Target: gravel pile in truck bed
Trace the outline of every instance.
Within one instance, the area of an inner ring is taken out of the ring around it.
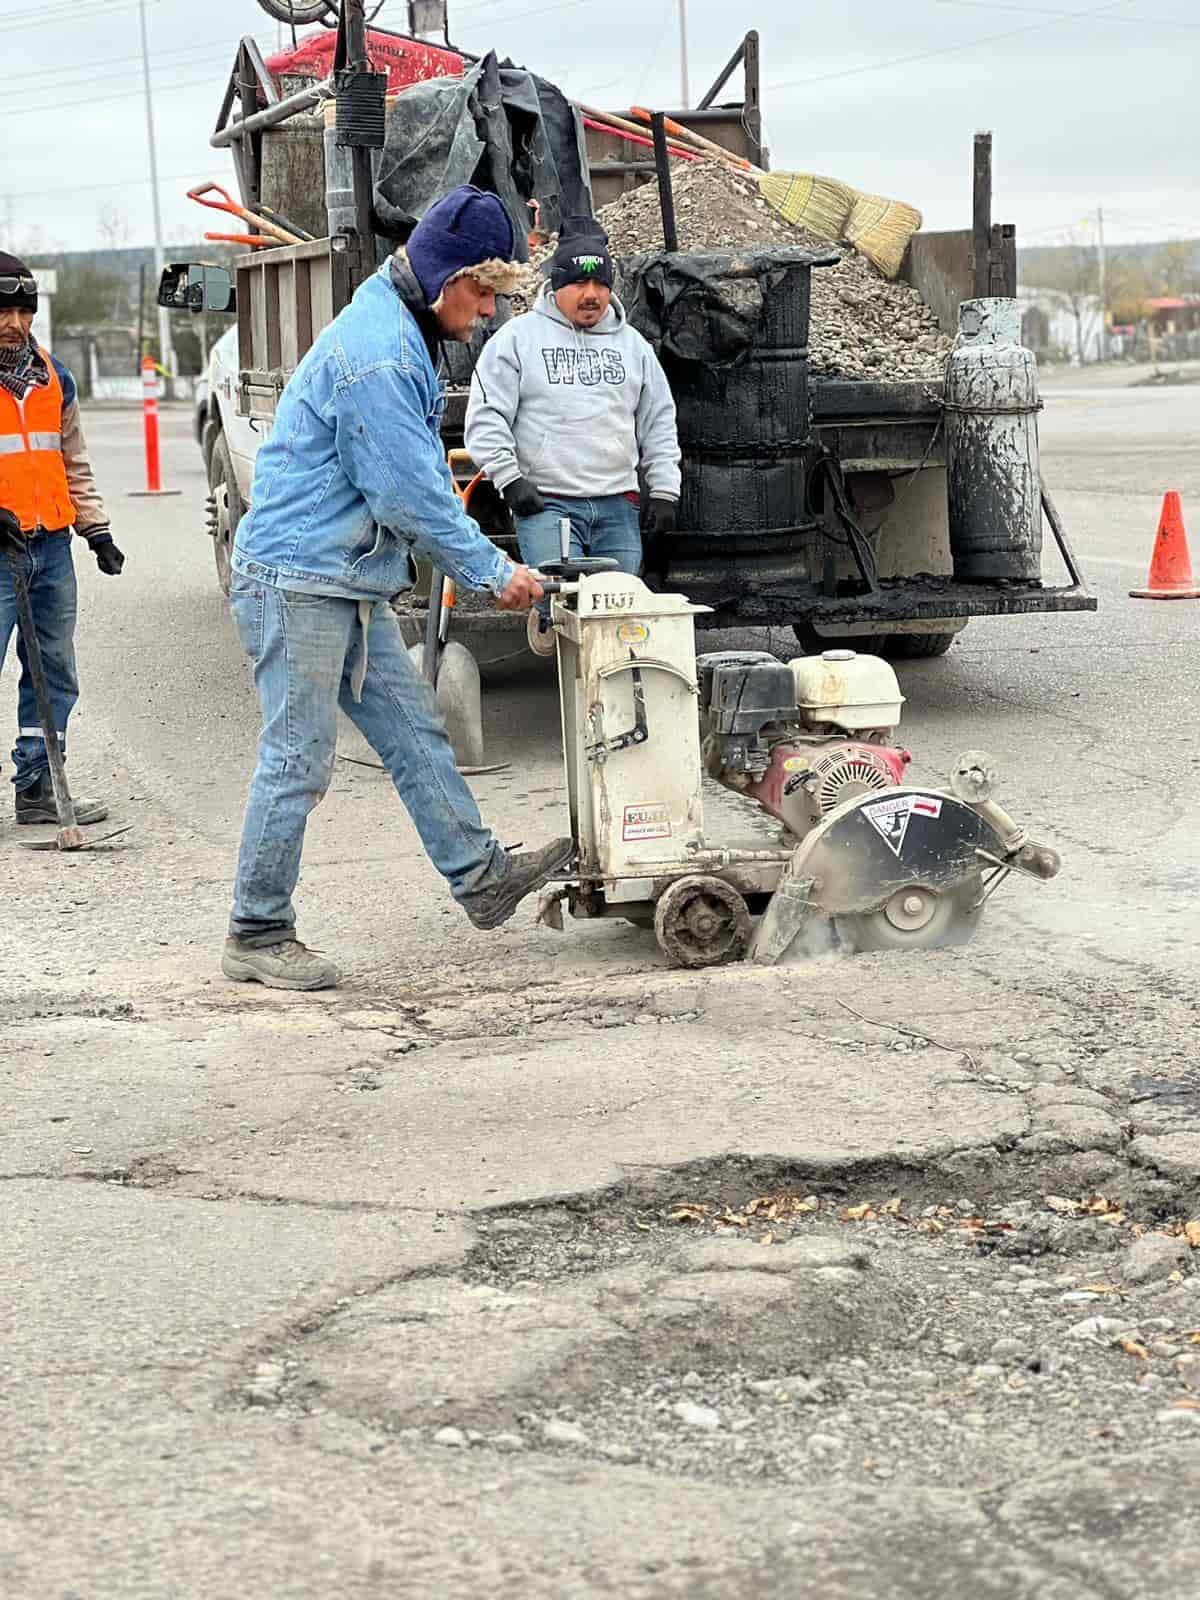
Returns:
[[[842,257],[838,265],[813,269],[810,344],[812,370],[817,374],[854,379],[926,378],[940,383],[952,340],[941,331],[934,313],[909,284],[885,279],[849,245],[841,245]],[[830,246],[786,221],[763,200],[755,183],[713,163],[673,163],[672,171],[677,227],[681,250],[720,250],[756,246],[799,245],[824,250]],[[612,251],[617,258],[664,247],[657,183],[651,182],[623,195],[600,210],[597,216],[609,235]],[[536,253],[531,261],[525,298],[514,298],[514,310],[524,311],[542,281],[536,269],[552,252],[553,243]]]

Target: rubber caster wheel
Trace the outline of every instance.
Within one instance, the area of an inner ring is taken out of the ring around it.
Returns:
[[[748,946],[751,930],[750,914],[745,901],[739,892],[721,879],[704,875],[692,875],[673,881],[663,892],[655,905],[654,930],[660,947],[674,965],[690,968],[713,966],[741,959]]]

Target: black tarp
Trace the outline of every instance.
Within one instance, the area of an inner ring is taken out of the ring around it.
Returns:
[[[617,289],[630,322],[662,356],[708,367],[727,367],[748,359],[754,350],[779,345],[801,350],[806,344],[809,312],[809,268],[838,261],[837,252],[816,252],[795,246],[757,252],[646,252],[620,261]]]
[[[437,198],[461,183],[474,183],[500,196],[513,221],[519,259],[528,259],[527,236],[532,220],[527,201],[539,201],[542,226],[555,232],[562,216],[593,213],[580,121],[557,87],[490,54],[467,68],[463,77],[430,80],[404,89],[388,112],[385,142],[374,197],[376,213],[391,237],[402,239]]]

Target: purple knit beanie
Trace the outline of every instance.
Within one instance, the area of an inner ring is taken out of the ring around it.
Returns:
[[[448,280],[457,274],[488,261],[511,262],[515,239],[513,224],[503,204],[495,195],[465,184],[451,191],[428,209],[408,239],[406,249],[408,260],[430,306],[436,302]]]

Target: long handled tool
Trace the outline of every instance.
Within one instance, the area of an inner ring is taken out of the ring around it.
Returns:
[[[663,116],[665,131],[674,141],[729,166],[756,176],[761,174],[762,169],[756,167],[745,158],[741,157],[670,118]],[[631,116],[646,125],[650,125],[653,113],[645,107],[636,106],[631,108]]]
[[[502,770],[508,763],[489,764],[485,762],[482,719],[482,695],[479,665],[469,650],[459,642],[449,639],[449,626],[457,596],[454,581],[435,567],[431,576],[424,643],[410,647],[410,659],[434,689],[459,770],[468,775]],[[484,474],[478,472],[463,490],[453,484],[465,511]],[[470,460],[465,452],[450,451],[450,466],[457,460]]]
[[[300,235],[263,215],[253,212],[238,204],[220,184],[209,182],[195,187],[187,191],[187,197],[204,206],[233,215],[257,230],[260,234],[270,236],[272,242],[293,245],[303,242]],[[212,200],[205,197],[214,192],[222,197],[218,200]],[[217,234],[210,237],[230,237]]]
[[[16,599],[18,627],[25,650],[26,666],[30,676],[47,755],[59,826],[55,839],[25,843],[25,848],[40,850],[78,851],[88,849],[129,830],[127,826],[93,840],[87,839],[77,823],[54,716],[30,598],[25,549],[15,541],[7,525],[0,522],[0,535],[12,577]]]

